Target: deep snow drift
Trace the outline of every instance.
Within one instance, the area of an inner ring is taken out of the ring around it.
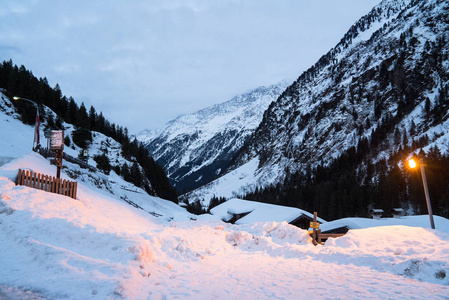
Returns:
[[[398,226],[392,226],[353,230],[343,237],[329,240],[324,246],[313,247],[307,232],[287,224],[270,222],[244,225],[231,225],[205,217],[195,221],[189,219],[190,215],[172,203],[161,199],[153,198],[154,210],[163,216],[156,217],[143,210],[137,209],[112,196],[107,192],[80,182],[77,200],[17,185],[13,182],[19,168],[26,168],[43,173],[54,173],[54,167],[36,153],[30,153],[5,165],[0,168],[0,288],[0,297],[35,299],[218,299],[295,299],[299,297],[340,298],[449,299],[449,223],[439,230]]]

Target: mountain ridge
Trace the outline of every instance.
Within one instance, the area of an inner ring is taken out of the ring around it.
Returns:
[[[290,82],[285,80],[277,84],[266,87],[262,86],[241,95],[236,96],[225,102],[208,107],[192,114],[181,116],[169,122],[162,128],[154,132],[144,131],[136,135],[137,139],[146,145],[151,155],[166,169],[169,176],[179,191],[187,186],[190,188],[199,186],[210,181],[228,164],[231,157],[243,144],[246,138],[259,124],[263,113],[270,103],[276,99]]]

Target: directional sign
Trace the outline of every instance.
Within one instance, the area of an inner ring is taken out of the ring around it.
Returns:
[[[319,225],[321,225],[317,222],[310,222],[310,228],[319,229]]]

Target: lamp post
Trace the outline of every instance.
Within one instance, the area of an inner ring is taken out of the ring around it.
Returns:
[[[427,205],[430,220],[431,228],[435,230],[435,227],[432,210],[431,206],[430,199],[427,182],[425,172],[423,160],[424,159],[420,158],[419,163],[424,189]],[[409,160],[409,164],[410,168],[415,168],[417,165],[416,161],[413,158]]]
[[[40,146],[39,130],[40,120],[39,109],[37,103],[36,103],[32,100],[20,97],[15,96],[14,98],[13,96],[13,100],[21,100],[26,101],[33,104],[36,108],[36,119],[34,136],[33,147],[32,151],[37,151],[37,150]],[[36,143],[36,147],[35,145]]]

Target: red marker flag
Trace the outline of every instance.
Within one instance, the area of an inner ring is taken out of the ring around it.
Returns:
[[[36,148],[40,143],[39,129],[40,121],[39,110],[37,109],[36,117],[35,130],[35,134]]]

